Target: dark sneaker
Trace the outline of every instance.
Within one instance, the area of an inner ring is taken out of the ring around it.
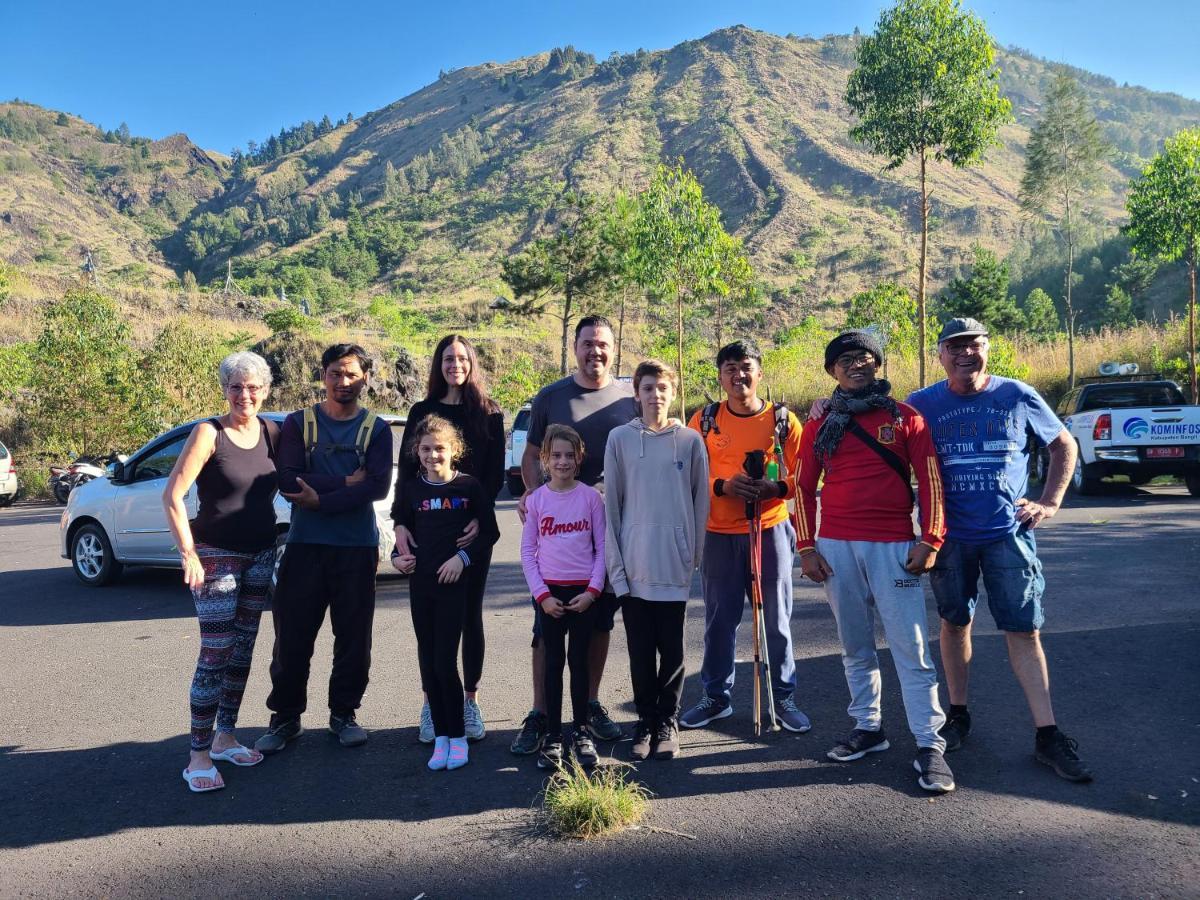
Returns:
[[[969,711],[951,715],[939,730],[939,734],[946,742],[946,752],[952,752],[960,749],[971,730],[971,719]]]
[[[356,722],[355,715],[352,713],[346,716],[331,715],[329,721],[329,731],[337,736],[342,747],[360,747],[368,741],[368,735],[365,729]]]
[[[301,735],[303,730],[299,719],[293,719],[271,726],[266,733],[255,742],[254,749],[264,754],[272,754],[284,749],[287,743]]]
[[[541,769],[561,769],[563,762],[564,750],[561,736],[547,738],[543,735],[539,742],[541,746],[541,751],[538,757],[537,766]]]
[[[592,735],[597,739],[605,741],[616,741],[622,739],[624,735],[619,725],[613,721],[605,707],[597,700],[589,701],[588,727]]]
[[[733,711],[731,703],[723,698],[718,699],[705,695],[695,706],[688,710],[681,716],[679,721],[684,727],[693,728],[703,727],[715,720],[724,718],[732,715]]]
[[[780,724],[786,729],[792,732],[801,733],[809,731],[812,727],[809,719],[797,706],[792,695],[778,700],[775,705],[776,716]]]
[[[1052,736],[1045,740],[1037,740],[1035,746],[1035,759],[1053,769],[1060,777],[1073,782],[1085,783],[1093,780],[1093,775],[1077,754],[1077,742],[1056,729]]]
[[[630,758],[636,761],[641,761],[647,759],[651,751],[651,742],[653,730],[650,723],[639,719],[634,726],[633,741],[630,751]]]
[[[599,759],[590,731],[584,726],[575,730],[571,747],[571,754],[579,765],[587,767],[595,766]]]
[[[678,754],[680,749],[677,723],[672,718],[660,723],[654,734],[654,755],[656,759],[674,759]]]
[[[943,754],[935,748],[919,748],[913,764],[919,774],[918,783],[922,789],[937,793],[947,793],[953,791],[956,787],[952,772],[945,760]]]
[[[546,737],[548,726],[547,718],[544,713],[532,711],[525,717],[521,729],[510,746],[510,751],[517,755],[529,755],[535,753],[540,749]]]
[[[845,738],[828,751],[826,755],[831,760],[841,762],[847,762],[859,759],[869,753],[884,751],[888,749],[890,745],[882,729],[878,731],[870,731],[856,728]]]

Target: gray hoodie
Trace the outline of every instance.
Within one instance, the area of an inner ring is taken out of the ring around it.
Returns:
[[[617,597],[628,594],[649,601],[687,601],[693,572],[700,562],[709,504],[708,458],[700,434],[673,418],[661,432],[650,431],[640,418],[612,430],[607,441],[604,465],[605,503],[607,520],[606,561],[610,582]]]

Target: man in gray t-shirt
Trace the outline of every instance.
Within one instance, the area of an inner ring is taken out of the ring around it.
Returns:
[[[551,424],[570,425],[581,435],[586,453],[579,480],[594,487],[601,479],[608,433],[638,416],[632,386],[613,379],[611,371],[615,342],[611,323],[602,316],[586,316],[577,323],[575,334],[576,372],[541,389],[532,403],[530,426],[520,467],[527,493],[543,483],[539,454],[545,432]],[[615,596],[608,591],[598,598],[597,630],[589,647],[589,728],[596,739],[618,740],[623,734],[599,701],[599,691],[618,603]],[[535,619],[533,651],[534,705],[510,749],[516,754],[531,754],[539,751],[547,730],[544,700],[545,659]],[[517,508],[524,522],[524,497]]]

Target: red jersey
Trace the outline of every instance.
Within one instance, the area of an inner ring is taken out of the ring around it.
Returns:
[[[835,453],[818,466],[814,446],[823,418],[809,421],[802,431],[797,478],[797,499],[799,524],[798,549],[813,547],[816,534],[816,489],[823,470],[820,536],[833,539],[884,542],[913,540],[912,501],[909,489],[895,470],[857,436],[847,430]],[[912,406],[897,402],[901,420],[895,421],[886,409],[876,409],[855,416],[855,421],[917,476],[922,541],[939,550],[945,535],[943,491],[938,458],[925,420]]]

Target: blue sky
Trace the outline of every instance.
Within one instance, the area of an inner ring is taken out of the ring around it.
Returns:
[[[0,33],[5,33],[0,98],[17,97],[82,116],[109,129],[127,121],[134,134],[158,138],[181,130],[202,146],[226,152],[307,118],[360,114],[385,105],[436,79],[439,70],[520,57],[569,43],[604,58],[611,50],[661,49],[736,23],[772,32],[820,35],[872,29],[884,3],[859,0],[744,0],[739,4],[701,0],[686,2],[561,0],[414,4],[406,2],[228,2],[200,5],[174,2],[0,0]],[[1136,84],[1200,99],[1200,67],[1195,66],[1194,36],[1200,31],[1200,2],[1193,0],[967,0],[964,4],[982,16],[998,41]]]

